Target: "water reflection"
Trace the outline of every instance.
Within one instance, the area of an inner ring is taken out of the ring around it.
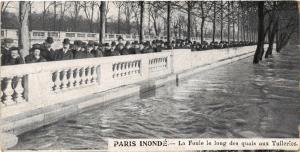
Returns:
[[[104,107],[96,107],[88,111],[34,131],[26,133],[20,136],[20,143],[12,149],[83,149],[88,147],[98,149],[106,149],[107,138],[190,138],[213,137],[298,137],[297,126],[300,121],[300,94],[298,88],[298,81],[300,73],[300,52],[293,49],[282,53],[281,55],[275,55],[273,59],[269,59],[259,65],[252,65],[252,58],[245,59],[232,64],[209,70],[180,81],[178,84],[171,84],[144,93],[138,98],[131,98],[120,102],[116,102]]]

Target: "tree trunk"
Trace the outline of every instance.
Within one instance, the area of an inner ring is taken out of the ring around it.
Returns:
[[[233,25],[232,30],[232,38],[234,42],[235,40],[235,17],[234,19],[235,15],[235,14],[232,14],[232,27]],[[233,1],[231,2],[232,8],[233,10],[234,8],[234,2]],[[234,9],[233,12],[234,13]]]
[[[93,25],[94,11],[94,2],[92,2],[91,6],[92,8],[91,13],[91,17],[90,21],[89,30],[91,32],[93,32]]]
[[[192,9],[191,2],[190,1],[186,2],[188,3],[188,11],[187,9],[188,13],[188,17],[187,32],[187,38],[190,42],[191,36],[191,7]]]
[[[205,19],[203,16],[201,19],[201,43],[205,42],[204,41],[204,25]]]
[[[214,0],[213,5],[213,29],[212,33],[213,31],[212,36],[212,42],[215,42],[215,35],[216,23],[215,25],[216,17],[216,3]]]
[[[118,23],[117,28],[117,33],[120,34],[120,21],[121,19],[120,14],[121,6],[118,6],[118,21],[117,25]]]
[[[255,64],[259,63],[260,57],[261,52],[264,45],[263,43],[264,37],[264,1],[259,1],[258,3],[257,1],[258,13],[258,38],[257,42],[258,41],[256,50],[254,56],[253,63]]]
[[[144,1],[141,1],[139,2],[140,6],[140,21],[139,36],[139,42],[142,43],[143,41],[143,35],[144,35],[143,31],[143,27],[144,13]]]
[[[63,2],[61,2],[60,13],[60,20],[59,27],[59,31],[62,31],[63,17]]]
[[[29,38],[29,34],[28,19],[30,2],[28,1],[20,1],[19,4],[19,21],[18,38],[18,45],[21,51],[20,52],[22,57],[24,57],[29,54],[29,49],[30,45]]]
[[[53,5],[54,9],[54,13],[53,24],[53,30],[56,31],[56,19],[57,15],[56,10],[57,4],[56,6],[56,1],[54,1],[54,7]]]
[[[170,24],[171,22],[171,15],[170,17],[171,13],[171,3],[169,0],[167,3],[167,42],[170,42],[171,40],[170,36],[171,36]]]
[[[126,12],[126,18],[127,30],[127,34],[131,34],[131,29],[130,20],[131,14],[129,8],[129,6],[127,6],[125,10]]]
[[[148,7],[148,35],[152,34],[151,33],[151,7]]]
[[[271,55],[272,55],[273,45],[275,38],[276,30],[277,32],[278,21],[276,21],[273,27],[273,28],[269,33],[269,45],[267,50],[265,54],[265,58],[268,58],[270,54]]]
[[[230,2],[228,2],[228,9],[227,7],[228,13],[228,17],[227,15],[228,21],[227,30],[227,34],[228,44],[230,44],[230,14],[229,16],[230,12]]]
[[[105,40],[105,26],[106,18],[105,20],[106,16],[105,14],[106,10],[106,3],[105,1],[101,1],[100,8],[100,25],[98,26],[100,26],[99,30],[100,28],[99,33],[99,43],[103,44]]]
[[[220,8],[221,12],[221,16],[220,14],[221,21],[219,22],[221,22],[220,25],[221,23],[220,28],[220,40],[223,41],[223,1],[221,1],[221,10]]]
[[[238,11],[237,16],[237,40],[239,43],[240,39],[240,16],[239,12],[240,12],[238,7],[237,13]]]
[[[45,22],[46,8],[46,1],[43,2],[43,9],[44,7],[43,11],[42,22],[42,30],[45,30]]]
[[[30,4],[29,13],[29,18],[28,16],[29,20],[29,31],[32,31],[32,4]]]

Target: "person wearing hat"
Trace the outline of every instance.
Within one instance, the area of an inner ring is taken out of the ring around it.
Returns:
[[[142,53],[153,53],[153,49],[150,47],[150,43],[148,40],[145,44],[144,42],[144,48]]]
[[[13,39],[8,38],[4,38],[6,39],[3,39],[1,48],[1,52],[2,56],[10,55],[8,54],[10,53],[9,50],[12,46],[13,42]]]
[[[10,53],[9,49],[11,48],[13,43],[13,39],[8,38],[4,38],[6,39],[3,39],[1,45],[2,43],[1,50],[1,60],[2,58],[1,62],[2,66],[4,63],[4,59],[9,57]]]
[[[121,55],[126,55],[129,53],[124,51],[125,49],[124,44],[123,43],[119,43],[116,48],[116,49],[120,54]]]
[[[94,49],[90,52],[92,53],[94,57],[103,57],[104,55],[103,51],[104,53],[103,49],[104,51],[104,49],[101,43],[94,42],[96,43],[94,44],[98,47],[94,47]]]
[[[65,60],[69,60],[73,59],[73,54],[71,49],[70,48],[70,40],[67,38],[66,37],[63,41],[63,46],[62,48],[55,51],[54,56],[55,61]]]
[[[131,49],[130,50],[130,54],[141,54],[140,46],[138,42],[139,41],[135,41],[131,44],[133,45]]]
[[[118,46],[121,42],[122,44],[122,41],[124,41],[123,37],[121,36],[119,36],[118,39]]]
[[[10,54],[9,52],[9,55],[4,58],[2,58],[3,60],[3,65],[12,65],[23,64],[25,63],[23,59],[20,54],[20,51],[18,47],[11,47],[9,50]]]
[[[47,37],[47,38],[43,44],[41,44],[41,49],[40,47],[41,55],[41,56],[45,58],[48,61],[54,61],[54,51],[51,47],[51,46],[53,43],[54,42],[52,37]]]
[[[92,41],[88,41],[88,43],[84,52],[85,56],[85,58],[91,58],[96,57],[92,54],[92,50],[94,49],[94,42]]]
[[[33,52],[25,57],[25,62],[28,63],[33,63],[42,62],[46,62],[46,58],[45,60],[41,55],[40,57],[40,48],[36,47],[34,49],[34,47],[31,49],[32,51]]]
[[[153,48],[154,52],[161,52],[162,51],[161,44],[160,40],[158,40],[153,44]]]
[[[126,55],[130,54],[131,50],[131,45],[129,41],[126,42],[124,47],[120,53],[122,55]]]
[[[84,52],[86,48],[86,43],[79,40],[75,41],[74,42],[74,50],[75,48],[74,52],[73,56],[74,54],[74,59],[82,59],[86,57],[85,53]]]
[[[114,40],[111,44],[111,47],[105,50],[105,56],[116,56],[120,55],[120,54],[116,48],[116,43]]]

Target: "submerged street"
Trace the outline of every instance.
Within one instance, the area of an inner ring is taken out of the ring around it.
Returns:
[[[299,47],[293,46],[279,53],[273,52],[273,58],[265,60],[256,66],[252,64],[252,56],[248,58],[223,66],[205,71],[180,81],[177,87],[173,82],[155,90],[147,92],[139,97],[134,97],[118,102],[114,102],[105,106],[99,106],[80,114],[67,118],[56,123],[24,134],[19,137],[19,143],[11,149],[85,149],[89,148],[100,149],[107,149],[107,138],[185,138],[252,137],[263,137],[268,138],[279,137],[283,138],[288,137],[298,138],[298,132],[297,127],[300,122],[300,92],[299,88],[300,70],[300,54]]]

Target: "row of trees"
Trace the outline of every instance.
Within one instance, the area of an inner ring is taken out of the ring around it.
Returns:
[[[273,45],[276,41],[276,51],[278,52],[289,42],[295,40],[299,43],[299,14],[298,10],[299,10],[297,2],[292,1],[288,1],[282,2],[284,1],[276,2],[278,1],[268,2],[261,1],[256,3],[257,8],[258,24],[258,38],[257,36],[258,41],[257,48],[254,56],[253,63],[259,63],[262,59],[264,54],[267,59],[271,54],[272,56]],[[269,47],[265,53],[264,46],[266,38],[268,39]]]
[[[138,34],[142,42],[144,33],[151,35],[162,36],[166,35],[169,42],[171,36],[190,39],[193,37],[200,37],[202,42],[209,36],[213,42],[218,40],[235,41],[258,41],[258,46],[254,58],[254,63],[258,63],[262,58],[264,51],[262,46],[265,42],[269,42],[270,46],[266,52],[265,58],[272,54],[272,47],[274,42],[277,41],[277,52],[286,44],[295,32],[297,25],[298,15],[296,2],[260,2],[238,1],[117,1],[113,2],[97,1],[78,1],[26,2],[21,1],[19,4],[19,13],[18,18],[7,11],[10,2],[1,2],[2,28],[20,28],[20,40],[28,30],[26,28],[37,30],[51,30],[70,31],[93,32],[99,32],[99,41],[102,42],[104,33],[119,33]],[[43,9],[41,13],[32,12],[33,3],[42,3]],[[108,13],[112,7],[116,8],[115,17],[108,17]],[[20,43],[24,48],[27,45]],[[11,21],[16,19],[16,24]]]
[[[211,36],[214,42],[216,39],[223,40],[254,40],[255,28],[251,23],[252,16],[255,16],[254,12],[249,9],[247,2],[196,1],[174,1],[170,2],[162,1],[148,1],[143,3],[143,23],[145,24],[143,29],[144,33],[151,35],[162,36],[167,35],[168,31],[168,23],[170,24],[169,31],[171,36],[180,37],[201,37],[202,42],[206,36]],[[42,30],[63,31],[86,32],[99,32],[99,27],[101,14],[100,9],[101,2],[97,1],[57,1],[45,2],[35,2],[29,3],[29,30]],[[105,10],[106,33],[118,33],[139,34],[141,15],[141,5],[136,1],[118,1],[114,2],[107,2]],[[19,24],[18,19],[16,14],[8,12],[7,9],[11,4],[17,2],[2,2],[2,24],[2,28],[18,28]],[[107,15],[111,8],[107,6],[112,6],[116,8],[115,17],[108,17]],[[39,6],[42,6],[42,10],[38,14],[35,10],[34,3],[39,3]]]

